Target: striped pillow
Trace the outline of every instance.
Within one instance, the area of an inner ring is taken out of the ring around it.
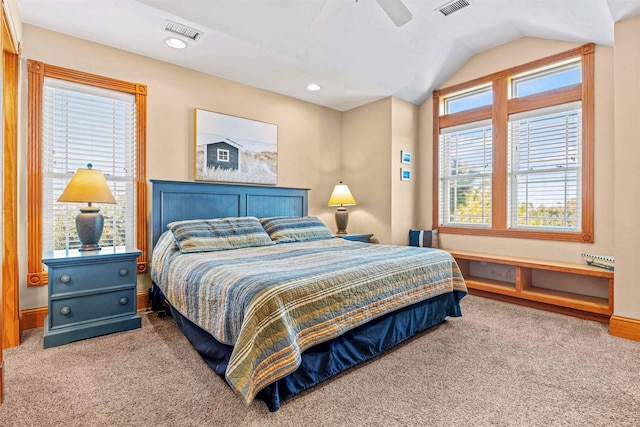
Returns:
[[[182,253],[188,253],[218,251],[248,247],[255,247],[274,244],[256,217],[238,217],[236,218],[226,218],[202,220],[189,220],[170,223],[168,227],[171,231]]]
[[[316,217],[272,217],[270,218],[261,218],[260,222],[272,240],[278,243],[295,242],[330,239],[335,237],[328,228]]]
[[[439,243],[438,240],[438,230],[410,230],[409,235],[409,245],[412,246],[438,248]]]

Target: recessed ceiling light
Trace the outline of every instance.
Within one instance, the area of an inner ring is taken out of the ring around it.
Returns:
[[[306,85],[306,89],[312,91],[317,91],[321,89],[321,87],[317,84],[313,83]]]
[[[184,41],[180,39],[176,38],[167,38],[166,40],[165,38],[165,43],[169,46],[173,48],[179,49],[183,49],[187,47],[187,43]]]

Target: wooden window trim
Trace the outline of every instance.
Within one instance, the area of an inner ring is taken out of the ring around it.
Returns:
[[[582,83],[541,93],[518,98],[509,99],[507,102],[507,108],[508,114],[512,114],[558,105],[582,100]]]
[[[451,127],[456,125],[478,121],[491,119],[492,109],[492,105],[480,107],[457,113],[440,116],[439,120],[441,129]]]
[[[433,140],[432,227],[443,233],[566,241],[590,243],[594,242],[594,97],[594,44],[590,43],[576,48],[449,87],[433,91]],[[582,147],[583,151],[582,168],[582,230],[578,232],[566,232],[507,229],[507,120],[509,114],[541,108],[581,100],[582,104]],[[440,128],[491,118],[493,122],[493,143],[492,228],[443,226],[439,225],[439,146]],[[581,57],[583,83],[515,99],[507,99],[508,85],[510,79],[519,74],[576,57]],[[450,115],[440,115],[443,100],[446,96],[492,82],[494,98],[493,105]],[[490,112],[486,118],[488,108]]]
[[[595,48],[593,43],[589,43],[573,49],[513,67],[484,76],[465,82],[437,90],[440,97],[445,97],[456,93],[465,91],[475,87],[485,85],[501,78],[509,78],[526,72],[532,70],[573,58],[593,53]]]
[[[146,273],[148,266],[147,262],[146,189],[146,111],[147,89],[146,85],[131,83],[47,64],[33,60],[28,60],[28,263],[27,286],[41,286],[47,284],[48,278],[41,261],[42,253],[42,92],[45,77],[53,78],[117,91],[135,95],[137,108],[137,139],[136,202],[137,206],[136,217],[136,247],[142,251],[137,264],[138,273]]]
[[[17,39],[14,25],[6,2],[2,2],[1,22],[2,72],[2,87],[0,91],[2,98],[2,175],[2,195],[3,199],[2,208],[2,282],[0,300],[0,404],[2,401],[3,349],[19,345],[20,341],[18,254],[18,217],[17,213],[18,197],[18,100],[20,44]]]

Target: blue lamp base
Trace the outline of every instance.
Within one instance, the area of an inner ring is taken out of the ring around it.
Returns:
[[[76,216],[76,228],[81,244],[80,251],[96,251],[101,250],[99,243],[102,234],[104,223],[104,218],[99,208],[90,205],[79,209],[81,213]]]

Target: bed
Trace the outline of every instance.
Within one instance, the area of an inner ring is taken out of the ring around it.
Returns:
[[[460,301],[467,291],[455,260],[446,252],[430,249],[369,244],[333,238],[317,219],[307,217],[307,189],[154,180],[152,214],[154,252],[151,267],[154,298],[166,299],[176,323],[208,365],[218,374],[249,404],[256,398],[265,401],[270,411],[279,409],[282,401],[361,362],[368,360],[420,332],[444,321],[447,316],[461,316]],[[194,228],[213,225],[245,233],[238,241],[246,244],[223,250],[200,245],[189,246]]]

